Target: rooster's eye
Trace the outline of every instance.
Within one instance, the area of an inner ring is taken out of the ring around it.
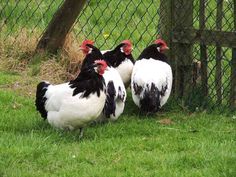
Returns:
[[[92,48],[88,48],[89,50],[88,49],[88,53],[89,55],[92,51]]]
[[[121,47],[120,50],[123,54],[124,52],[124,47]]]

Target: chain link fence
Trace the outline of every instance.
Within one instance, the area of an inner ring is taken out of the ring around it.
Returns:
[[[7,1],[1,0],[0,5],[0,21],[1,41],[6,42],[10,38],[15,38],[11,41],[10,45],[14,45],[17,40],[13,40],[18,38],[27,30],[27,36],[30,37],[36,35],[38,40],[43,31],[47,26],[54,13],[60,6],[63,2],[63,0],[53,0],[43,1],[31,0],[27,1],[23,0],[11,0]],[[21,42],[26,42],[25,40]]]
[[[218,108],[219,105],[224,108],[230,106],[235,99],[234,87],[233,83],[235,74],[233,49],[235,42],[230,38],[235,32],[235,1],[231,0],[169,0],[165,1],[161,0],[132,0],[128,1],[120,0],[113,0],[109,1],[101,0],[88,0],[72,29],[75,38],[80,42],[85,38],[93,39],[98,47],[102,49],[111,49],[120,42],[125,39],[130,39],[134,45],[134,56],[136,59],[141,51],[155,40],[158,34],[162,34],[162,37],[167,40],[172,49],[169,55],[171,59],[172,64],[175,75],[174,94],[187,97],[186,102],[194,109],[202,106],[205,107]],[[33,37],[38,41],[44,30],[55,12],[62,4],[64,0],[49,0],[45,1],[31,0],[27,1],[19,0],[2,1],[0,3],[0,24],[1,42],[13,46],[19,36],[26,32],[26,38],[24,42],[21,38],[21,42],[26,43],[29,39]],[[191,94],[185,95],[185,86],[187,90],[191,90]],[[188,89],[190,85],[192,89]]]
[[[229,40],[227,47],[222,47],[223,40],[218,41],[216,37],[213,33],[209,36],[210,40],[214,41],[215,45],[198,45],[200,46],[195,45],[193,51],[194,49],[193,58],[199,61],[206,63],[204,74],[206,74],[205,81],[204,81],[208,86],[204,86],[207,93],[206,94],[208,101],[210,100],[213,107],[218,108],[221,104],[225,107],[230,107],[230,90],[232,81],[231,74],[233,70],[231,63],[232,59],[232,50],[231,45]],[[218,31],[231,32],[235,32],[234,21],[234,5],[233,1],[227,1],[219,0],[211,2],[209,0],[204,2],[199,1],[195,1],[194,8],[199,9],[197,13],[194,15],[194,19],[200,19],[194,21],[194,26],[198,29],[202,29]],[[205,7],[205,13],[200,9]],[[227,34],[226,36],[221,36],[227,38]],[[202,52],[202,54],[198,52]]]
[[[224,110],[224,108],[235,107],[235,74],[236,70],[235,65],[235,55],[233,54],[235,51],[235,20],[236,18],[235,1],[231,0],[197,0],[191,1],[179,0],[175,0],[173,4],[173,19],[171,33],[172,33],[173,51],[177,53],[171,55],[175,57],[176,74],[177,82],[175,86],[178,92],[179,88],[183,92],[191,91],[186,95],[187,99],[188,105],[192,105],[192,109],[198,109],[199,106]],[[183,82],[185,89],[181,88],[181,82]],[[190,66],[194,68],[189,71]],[[184,96],[185,96],[185,93],[180,93]]]
[[[143,48],[154,41],[156,37],[159,32],[158,30],[159,10],[158,5],[160,4],[159,0],[149,0],[145,1],[139,0],[121,1],[104,1],[102,0],[94,1],[90,0],[77,20],[74,30],[76,36],[82,35],[88,38],[94,39],[98,46],[104,49],[108,49],[112,48],[123,40],[125,39],[129,39],[133,42],[134,46],[134,54],[136,58]]]
[[[141,50],[149,44],[156,38],[158,31],[159,8],[157,8],[160,0],[150,0],[144,1],[140,0],[122,1],[124,0],[117,1],[113,0],[111,1],[97,0],[99,1],[88,0],[83,10],[80,14],[72,30],[77,40],[82,40],[86,38],[95,40],[97,46],[103,49],[110,49],[123,40],[128,39],[132,40],[135,49],[133,54],[137,57]],[[28,36],[35,36],[39,39],[50,20],[55,12],[61,5],[65,1],[61,0],[36,1],[36,0],[23,1],[19,0],[12,0],[0,3],[0,27],[2,35],[1,39],[4,41],[8,40],[10,36],[16,38],[26,30]],[[14,40],[12,41],[14,45]]]

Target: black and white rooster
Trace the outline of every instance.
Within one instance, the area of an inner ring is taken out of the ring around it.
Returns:
[[[95,60],[102,59],[103,57],[103,55],[102,55],[100,50],[94,46],[94,41],[86,39],[86,40],[83,41],[79,49],[82,51],[85,56],[84,60],[83,60],[81,68],[83,68],[88,67],[88,66],[93,64]]]
[[[109,65],[108,66],[103,76],[105,80],[106,88],[107,92],[106,93],[106,102],[102,113],[99,117],[98,120],[99,122],[103,122],[107,120],[111,120],[113,121],[117,119],[123,113],[125,105],[126,97],[126,90],[120,75],[117,70],[113,68],[110,64],[111,63],[106,63]],[[90,65],[96,57],[88,57],[88,53],[87,56],[84,60],[82,64],[82,68]],[[89,51],[93,52],[94,51],[99,51],[99,49],[98,49],[90,43],[89,45],[90,49]],[[96,52],[97,56],[100,58],[104,59],[102,54],[98,52]],[[85,50],[84,52],[85,54],[87,53],[85,52],[89,50]],[[83,46],[82,49],[83,51]]]
[[[107,63],[103,60],[96,60],[92,64],[81,69],[80,73],[75,80],[73,80],[67,83],[57,85],[53,85],[47,82],[40,82],[37,87],[35,104],[37,109],[40,113],[43,118],[48,120],[49,124],[57,128],[61,129],[65,129],[72,130],[80,128],[80,132],[82,137],[82,128],[99,117],[104,107],[106,98],[106,89],[105,82],[103,76],[102,76],[107,68]]]
[[[130,40],[124,40],[117,46],[112,50],[106,50],[102,51],[105,61],[108,63],[118,71],[120,75],[125,86],[127,87],[130,85],[132,70],[134,65],[134,61],[133,57],[131,53],[133,48],[132,49],[132,44]]]
[[[166,55],[163,53],[168,47],[166,43],[161,39],[157,39],[153,44],[144,49],[140,55],[135,63],[132,74],[131,81],[131,85],[132,97],[135,104],[140,107],[141,111],[148,113],[154,113],[158,111],[167,101],[170,95],[172,86],[172,70],[170,65],[168,64]]]
[[[96,60],[100,60],[102,57],[100,50],[91,50],[93,49],[88,46],[93,46],[93,44],[94,42],[90,40],[84,40],[80,47],[80,49],[85,55],[86,60],[92,61],[91,64],[92,65]],[[65,93],[69,91],[67,90],[71,91],[70,82],[65,83],[56,85],[52,85],[47,82],[46,81],[46,85],[50,85],[50,89],[48,91],[47,89],[47,94],[51,95],[53,94],[55,95]],[[47,110],[43,111],[44,107],[45,107],[44,104],[38,104],[36,103],[37,110],[38,109],[40,109],[41,116],[45,119],[47,119]],[[50,106],[58,109],[61,106],[60,97],[56,97],[54,101],[53,98],[50,103],[52,105]],[[47,99],[45,96],[44,99],[44,100],[48,100]],[[36,98],[37,101],[41,101],[43,100],[39,100]],[[82,68],[88,67],[87,65]],[[37,107],[40,105],[42,108]],[[44,95],[44,94],[43,92],[41,93],[39,93]],[[45,94],[46,93],[46,90],[44,90]],[[40,90],[36,90],[38,91],[40,92]],[[56,99],[58,98],[59,100]],[[63,96],[62,94],[61,96]],[[43,101],[45,102],[47,101]],[[36,96],[37,98],[37,95]]]
[[[110,120],[114,121],[118,119],[121,114],[122,114],[124,110],[127,93],[123,82],[117,70],[110,66],[108,66],[107,69],[103,75],[105,80],[106,86],[106,101],[105,106],[103,112],[99,118],[99,121],[103,121]]]
[[[123,113],[125,105],[126,96],[126,92],[125,87],[120,75],[117,70],[112,67],[110,63],[106,63],[109,65],[108,66],[103,76],[105,81],[106,87],[106,102],[102,112],[97,121],[99,122],[103,122],[107,120],[117,120],[119,116]],[[82,69],[90,65],[94,62],[94,56],[92,57],[88,56],[95,52],[97,57],[104,59],[104,57],[98,48],[96,48],[90,40],[86,40],[91,42],[88,42],[90,43],[80,47],[86,56],[82,64]]]

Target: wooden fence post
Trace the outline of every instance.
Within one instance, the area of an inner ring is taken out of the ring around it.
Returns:
[[[234,109],[236,108],[236,48],[234,48],[232,52],[231,70],[231,84],[230,99],[230,106],[233,110]]]
[[[234,109],[236,108],[236,48],[233,48],[232,51],[231,69],[231,81],[230,98],[230,106],[233,110]],[[234,5],[234,28],[236,31],[236,0],[233,1]]]
[[[56,53],[58,49],[59,49],[63,46],[67,34],[71,28],[80,12],[81,12],[86,1],[87,0],[66,0],[63,4],[57,11],[54,15],[47,28],[37,45],[36,50],[37,51],[48,51],[52,53]]]
[[[174,86],[176,75],[175,73],[176,69],[176,65],[174,56],[172,55],[173,47],[172,40],[171,34],[172,36],[172,19],[173,21],[172,12],[172,5],[174,0],[160,0],[160,5],[159,7],[160,11],[159,24],[160,29],[159,29],[161,37],[166,41],[168,46],[171,49],[165,52],[168,58],[171,65],[173,74],[173,78],[172,93],[175,93],[175,84]]]
[[[166,53],[169,59],[171,59],[171,50],[172,52],[171,44],[172,46],[171,42],[172,20],[172,1],[174,0],[160,0],[160,7],[159,5],[160,13],[159,21],[160,27],[160,34],[162,38],[166,41],[168,46],[169,46],[170,50]],[[172,65],[173,63],[174,65],[173,61],[170,61]]]
[[[222,102],[222,86],[223,88],[222,81],[222,49],[220,45],[217,45],[216,48],[216,65],[215,82],[216,86],[217,100],[217,104],[221,104]],[[220,31],[222,30],[222,26],[223,12],[223,0],[218,0],[217,3],[216,23],[216,29]]]
[[[178,43],[174,44],[173,51],[174,49],[173,55],[175,55],[176,64],[176,69],[175,86],[176,96],[185,97],[187,97],[191,91],[192,86],[191,82],[192,78],[192,65],[193,61],[192,52],[192,44],[188,41],[180,41],[183,43]],[[172,5],[173,11],[173,16],[172,14],[173,20],[173,29],[178,31],[182,31],[184,29],[192,29],[193,27],[193,0],[174,0],[173,7]],[[190,36],[191,34],[187,32],[186,32],[187,33],[183,35]]]
[[[207,59],[207,49],[206,45],[202,44],[200,44],[200,52],[201,70],[201,84],[202,92],[205,97],[207,97],[208,93],[208,73],[207,68],[208,64]],[[205,28],[205,20],[206,20],[205,16],[206,0],[200,0],[200,4],[199,21],[199,29],[203,31]]]

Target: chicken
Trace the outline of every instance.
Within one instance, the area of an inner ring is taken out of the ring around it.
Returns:
[[[106,91],[107,89],[106,96],[106,100],[104,108],[102,113],[99,118],[99,121],[103,122],[107,120],[109,120],[113,121],[117,120],[124,110],[126,98],[127,95],[125,87],[121,78],[117,70],[110,66],[111,67],[108,67],[103,76],[104,76],[105,81],[106,85]]]
[[[47,82],[40,82],[37,87],[35,104],[37,109],[40,113],[43,118],[47,119],[49,123],[54,127],[61,129],[72,130],[80,128],[80,132],[82,137],[82,128],[86,126],[89,123],[95,120],[101,113],[104,107],[105,103],[106,96],[105,87],[105,83],[103,75],[107,67],[107,63],[103,60],[96,60],[92,65],[83,68],[79,74],[76,79],[64,84],[58,85],[52,85]]]
[[[172,86],[172,70],[170,65],[168,64],[166,55],[163,52],[168,48],[165,42],[161,39],[157,39],[153,44],[144,49],[138,58],[134,66],[131,78],[131,85],[132,97],[135,104],[140,108],[142,112],[149,113],[154,113],[158,111],[167,101],[170,95]]]
[[[122,80],[120,75],[116,69],[114,69],[108,62],[108,66],[103,76],[105,80],[106,88],[107,92],[106,93],[106,102],[102,113],[99,117],[99,122],[104,122],[108,120],[112,121],[117,120],[119,116],[123,113],[125,105],[126,97],[127,96],[125,87]],[[82,68],[90,65],[93,61],[94,57],[92,58],[86,57],[83,62],[82,64]],[[89,45],[92,49],[92,51],[100,51],[95,46]],[[100,54],[96,54],[103,59],[104,59],[101,53]]]
[[[83,54],[86,56],[83,61],[82,64],[81,68],[84,68],[90,66],[95,60],[102,59],[103,57],[103,55],[102,55],[100,50],[94,46],[94,42],[90,40],[84,40],[80,47],[80,50],[82,50]]]
[[[50,102],[50,106],[56,108],[54,109],[59,109],[59,108],[61,105],[61,97],[60,99],[61,94],[71,91],[71,86],[70,88],[69,82],[65,83],[56,85],[51,85],[49,90],[47,90],[47,96],[50,97],[52,96],[50,95],[54,95],[55,99],[52,99]],[[93,61],[89,64],[92,65],[94,61],[101,59],[103,57],[99,49],[93,47],[94,42],[90,40],[84,40],[81,45],[80,48],[80,50],[84,53],[85,57],[86,58],[83,60],[89,61]],[[46,118],[46,117],[45,113],[42,112],[41,115],[45,120]],[[82,65],[85,65],[81,68],[89,67],[85,64]],[[44,93],[40,93],[43,94],[44,96]]]
[[[63,93],[70,92],[71,92],[70,82],[65,83],[56,85],[51,85],[47,82],[44,83],[50,85],[50,89],[47,90],[47,98],[52,97],[50,96],[54,95],[55,99],[51,99],[50,103],[49,105],[55,109],[59,109],[59,108],[61,105],[61,96],[63,96]],[[103,57],[99,49],[93,47],[93,44],[94,42],[90,40],[84,40],[80,47],[80,49],[85,55],[85,59],[83,60],[89,61],[93,61],[89,64],[91,65],[95,62],[94,61],[101,59]],[[47,117],[45,111],[40,111],[42,118],[46,119]],[[83,68],[88,67],[87,65],[85,66],[83,66]],[[42,94],[46,94],[43,92],[39,93]],[[44,107],[44,104],[41,106]],[[43,109],[44,108],[40,109],[43,110]]]
[[[117,70],[121,77],[123,82],[126,87],[126,88],[130,85],[131,75],[134,63],[134,60],[132,54],[131,55],[132,49],[132,45],[131,41],[127,40],[123,40],[114,50],[106,50],[102,51],[105,61],[108,63]]]

